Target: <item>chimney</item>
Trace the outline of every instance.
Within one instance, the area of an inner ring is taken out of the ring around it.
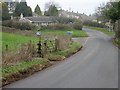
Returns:
[[[21,12],[20,19],[23,19],[23,14]]]
[[[13,15],[11,15],[11,20],[13,20]]]

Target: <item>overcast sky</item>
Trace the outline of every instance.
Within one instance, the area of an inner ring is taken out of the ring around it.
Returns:
[[[105,3],[109,1],[110,0],[26,0],[29,7],[30,6],[34,12],[35,5],[36,7],[37,3],[40,7],[42,11],[44,11],[45,3],[50,2],[48,1],[53,1],[59,4],[60,7],[65,10],[69,10],[71,7],[71,11],[77,12],[78,11],[80,13],[84,13],[88,15],[94,13],[95,9],[102,3]]]

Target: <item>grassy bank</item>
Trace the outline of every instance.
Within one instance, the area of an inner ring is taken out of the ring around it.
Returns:
[[[48,67],[48,66],[52,65],[50,61],[59,61],[63,60],[68,57],[72,55],[73,54],[74,54],[82,48],[82,46],[76,42],[72,43],[74,44],[70,44],[68,49],[61,51],[57,51],[52,53],[46,54],[48,55],[44,58],[34,58],[31,60],[27,61],[23,61],[15,65],[9,66],[7,66],[0,68],[0,70],[3,72],[1,73],[0,74],[2,74],[2,80],[3,86],[11,83],[17,80],[20,80],[21,79],[29,76],[37,71],[39,71],[43,69]]]
[[[18,72],[26,70],[34,65],[38,65],[39,64],[44,65],[47,61],[48,63],[48,60],[40,58],[36,58],[30,61],[24,61],[20,63],[13,66],[7,66],[2,68],[2,76],[5,77],[8,75],[12,74],[13,73],[20,73]]]
[[[3,85],[5,85],[17,80],[24,78],[32,74],[37,71],[41,70],[51,65],[52,64],[48,61],[50,60],[39,58],[33,58],[33,60],[29,61],[24,61],[20,63],[13,66],[9,66],[0,68],[2,72],[2,81]]]
[[[104,28],[92,27],[88,26],[84,26],[84,27],[94,30],[100,31],[110,36],[112,36],[116,33],[113,31],[108,31],[108,30]]]
[[[0,32],[0,35],[2,35],[2,43],[1,41],[2,45],[2,50],[3,52],[6,48],[6,45],[8,45],[8,50],[13,50],[11,51],[18,49],[20,46],[21,45],[30,41],[31,40],[33,42],[37,42],[38,40],[36,39],[38,38],[25,36],[21,35],[15,34],[10,33]]]

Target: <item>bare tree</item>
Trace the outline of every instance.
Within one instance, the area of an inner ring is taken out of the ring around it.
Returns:
[[[47,2],[45,5],[44,11],[47,11],[50,7],[51,5],[57,7],[57,9],[60,9],[61,8],[59,4],[53,1],[49,1],[51,2]]]

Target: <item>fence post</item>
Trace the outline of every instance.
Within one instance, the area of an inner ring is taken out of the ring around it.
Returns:
[[[37,53],[39,54],[39,57],[42,57],[42,52],[41,48],[42,44],[41,46],[41,41],[39,41],[37,45],[38,45],[38,49]]]
[[[57,37],[55,39],[55,51],[59,50],[58,49],[59,41]]]
[[[6,51],[8,51],[8,45],[6,43],[6,47],[5,45],[6,48]]]
[[[45,39],[44,46],[44,52],[43,57],[46,56],[47,52],[47,41]]]

